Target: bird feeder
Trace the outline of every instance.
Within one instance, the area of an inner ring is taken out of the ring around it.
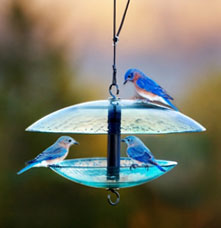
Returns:
[[[111,205],[115,205],[119,202],[120,196],[117,189],[136,186],[147,182],[157,178],[169,171],[177,165],[176,161],[156,160],[165,170],[165,172],[160,171],[157,167],[151,166],[147,169],[146,167],[140,166],[135,169],[131,169],[132,162],[130,158],[120,157],[120,142],[121,134],[135,134],[154,135],[176,133],[201,132],[206,129],[197,122],[178,111],[173,110],[166,107],[150,103],[148,101],[136,100],[127,100],[121,99],[116,96],[119,91],[116,81],[116,45],[126,14],[130,0],[128,0],[127,5],[118,31],[116,34],[116,0],[114,0],[114,18],[113,47],[114,58],[113,67],[113,81],[109,88],[111,99],[92,101],[75,105],[61,109],[46,116],[34,123],[25,130],[29,131],[51,133],[88,134],[106,134],[108,138],[107,153],[107,157],[103,158],[99,157],[76,159],[68,159],[56,164],[50,166],[51,170],[70,180],[87,186],[99,188],[104,188],[109,190],[116,195],[117,199],[113,202],[109,193],[108,197],[108,201]],[[116,90],[116,95],[112,91],[114,86]]]

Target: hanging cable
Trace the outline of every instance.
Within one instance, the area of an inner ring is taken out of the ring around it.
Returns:
[[[125,10],[123,15],[122,20],[120,25],[116,36],[119,37],[119,35],[121,31],[122,27],[124,23],[127,12],[130,2],[130,0],[128,0],[127,3]]]
[[[109,87],[109,92],[111,96],[115,99],[116,97],[119,93],[119,88],[117,82],[117,77],[116,58],[116,45],[119,39],[119,35],[123,26],[127,12],[129,6],[130,0],[127,1],[127,4],[123,14],[119,28],[116,34],[116,0],[114,0],[113,9],[113,66],[112,64],[113,74],[112,83]],[[116,95],[114,95],[112,92],[112,88],[115,87],[116,89]]]

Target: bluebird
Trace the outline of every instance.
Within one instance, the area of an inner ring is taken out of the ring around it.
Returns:
[[[70,146],[74,144],[80,144],[72,138],[68,136],[62,136],[58,138],[56,142],[41,153],[35,158],[32,160],[27,162],[27,166],[22,169],[18,172],[16,173],[19,175],[33,167],[47,167],[50,165],[56,164],[57,163],[65,159],[68,154]]]
[[[151,152],[138,137],[133,136],[129,136],[125,138],[121,140],[121,141],[126,143],[128,147],[127,148],[127,153],[128,157],[132,159],[141,163],[144,163],[147,168],[149,163],[155,166],[160,170],[164,172],[166,171],[165,169],[158,164]],[[134,164],[130,167],[133,168],[137,167],[137,164]]]
[[[169,95],[167,93],[163,88],[154,81],[145,75],[144,73],[137,69],[130,69],[126,72],[125,77],[125,79],[124,84],[125,84],[129,81],[133,82],[134,85],[139,98],[140,96],[142,99],[146,99],[151,102],[160,104],[168,106],[174,109],[175,110],[179,110],[169,101],[174,99]]]

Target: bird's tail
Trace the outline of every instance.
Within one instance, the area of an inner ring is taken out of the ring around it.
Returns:
[[[163,172],[166,172],[166,170],[162,167],[160,165],[156,164],[157,168]]]
[[[17,175],[19,175],[33,167],[36,163],[32,163],[28,165],[19,171],[18,170]]]
[[[173,105],[171,101],[169,99],[165,99],[165,101],[169,104],[167,105],[171,106],[174,110],[179,111],[177,107]]]
[[[151,161],[153,160],[149,161],[150,163],[154,165],[160,170],[163,172],[166,172],[166,170],[162,167],[155,161]]]

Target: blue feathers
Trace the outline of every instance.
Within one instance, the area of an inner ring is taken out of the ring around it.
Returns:
[[[163,88],[150,78],[144,74],[144,73],[137,69],[130,69],[126,72],[125,77],[125,79],[124,84],[125,84],[129,81],[133,82],[134,85],[136,90],[137,94],[144,99],[146,99],[151,102],[160,104],[168,106],[172,108],[177,111],[178,109],[172,104],[170,100],[174,100],[173,99]]]
[[[164,173],[166,170],[158,164],[153,155],[151,152],[138,137],[133,136],[129,136],[121,140],[124,142],[128,145],[127,151],[128,157],[129,157],[133,160],[143,163],[146,165],[151,164],[155,166]]]
[[[143,76],[138,79],[137,79],[136,83],[141,89],[145,89],[146,91],[151,92],[154,94],[158,95],[166,99],[174,100],[173,99],[168,93],[167,95],[167,93],[164,89],[151,79],[150,78],[146,76]]]
[[[80,144],[72,138],[68,136],[61,136],[56,142],[45,150],[32,160],[27,162],[27,166],[22,169],[18,172],[16,173],[19,175],[35,166],[38,167],[46,167],[49,165],[54,164],[63,160],[67,155],[69,151],[70,146],[74,144]]]
[[[37,164],[35,163],[31,163],[33,164],[30,164],[25,167],[18,172],[17,171],[17,175],[19,175],[26,171],[30,169],[35,165]]]
[[[27,162],[27,166],[25,167],[17,173],[18,175],[21,174],[26,171],[33,167],[38,165],[39,166],[45,166],[47,162],[48,162],[64,157],[67,152],[68,154],[68,150],[62,147],[58,147],[58,146],[59,145],[55,144],[51,146],[44,151],[35,158],[32,160]],[[45,163],[44,164],[44,165],[41,164]]]
[[[167,105],[171,106],[174,110],[179,111],[177,107],[173,105],[171,101],[167,99],[164,100],[169,104]]]
[[[149,159],[149,163],[155,166],[160,170],[163,172],[166,172],[166,170],[157,163],[155,159],[151,159],[150,161]]]

